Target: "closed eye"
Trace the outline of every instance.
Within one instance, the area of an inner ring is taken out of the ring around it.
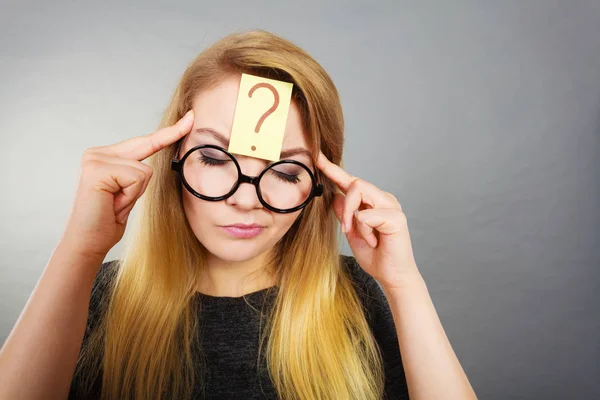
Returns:
[[[211,166],[221,166],[231,161],[232,160],[221,160],[208,157],[203,154],[196,158],[203,164]]]
[[[276,177],[284,182],[296,184],[301,180],[298,178],[299,174],[293,174],[295,175],[287,174],[278,171],[274,171]]]

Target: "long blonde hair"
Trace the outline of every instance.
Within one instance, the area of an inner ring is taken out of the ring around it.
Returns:
[[[93,375],[92,369],[102,368],[102,399],[153,398],[190,398],[192,389],[203,378],[195,374],[193,353],[199,319],[194,300],[207,251],[195,236],[185,217],[182,204],[181,184],[169,166],[179,142],[154,154],[148,161],[155,172],[140,203],[137,217],[131,221],[118,271],[113,282],[106,313],[82,350],[76,373]],[[380,399],[383,393],[384,377],[382,357],[363,312],[357,291],[339,256],[338,222],[333,212],[332,201],[335,190],[333,184],[317,171],[318,178],[324,185],[324,196],[313,199],[273,251],[269,267],[278,279],[278,291],[259,342],[261,349],[265,340],[268,372],[281,399]],[[163,116],[160,128],[173,124],[189,109],[196,94],[219,83],[226,74],[247,73],[294,83],[293,101],[298,105],[309,142],[313,149],[321,149],[328,158],[339,165],[342,157],[344,123],[338,92],[326,71],[307,53],[295,44],[269,32],[258,30],[231,34],[219,40],[196,57],[185,71]]]

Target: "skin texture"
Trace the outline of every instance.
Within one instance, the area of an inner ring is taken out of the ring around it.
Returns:
[[[213,143],[227,147],[208,135],[188,135],[199,127],[209,127],[229,138],[235,108],[239,78],[229,78],[211,90],[198,94],[190,113],[175,124],[148,135],[134,138],[112,145],[87,149],[82,158],[82,173],[72,213],[64,233],[13,330],[0,350],[0,398],[59,399],[67,396],[85,329],[92,285],[106,253],[123,235],[128,214],[144,191],[153,171],[140,161],[185,136],[180,155],[196,144]],[[411,399],[477,399],[476,395],[446,335],[414,257],[406,217],[396,197],[348,173],[319,153],[317,166],[341,191],[334,197],[334,212],[340,221],[353,254],[361,267],[379,282],[389,303],[395,324]],[[242,288],[242,278],[264,266],[265,257],[292,225],[299,213],[277,214],[265,209],[258,200],[253,186],[244,184],[228,200],[217,202],[203,201],[183,190],[185,213],[197,237],[210,252],[207,269],[199,288],[201,292],[217,296],[237,297],[274,284],[272,278],[263,276]],[[285,132],[283,150],[298,146],[307,148],[306,134],[302,130],[298,111],[292,102]],[[222,232],[219,226],[239,222],[265,225],[262,234],[252,239],[236,239]],[[257,176],[269,162],[239,155],[238,160],[245,175]],[[314,169],[306,155],[293,157]]]
[[[58,245],[53,253],[16,324],[0,351],[0,399],[63,399],[67,397],[84,335],[93,283],[108,251],[122,238],[126,225],[127,216],[145,189],[152,175],[152,168],[141,161],[160,150],[178,141],[190,131],[194,113],[190,112],[175,124],[146,135],[136,137],[111,145],[90,148],[85,151],[81,160],[80,180],[69,220]]]
[[[336,193],[334,199],[334,211],[341,224],[354,256],[361,267],[379,282],[390,306],[396,329],[404,368],[411,399],[477,399],[476,395],[447,337],[414,257],[406,216],[397,198],[368,182],[350,174],[328,160],[323,154],[319,153],[317,168],[336,184],[341,193]]]
[[[232,196],[225,200],[214,202],[200,199],[183,189],[183,202],[185,214],[197,238],[209,251],[205,272],[198,288],[200,292],[215,296],[238,297],[275,284],[273,278],[264,273],[253,275],[251,280],[248,275],[261,269],[270,251],[289,229],[302,210],[287,214],[278,214],[267,209],[260,203],[253,184],[242,184]],[[191,133],[186,136],[179,153],[180,158],[195,145],[212,144],[228,149],[227,145],[206,132],[195,132],[199,129],[208,128],[219,133],[229,141],[236,106],[241,76],[229,76],[213,88],[200,92],[193,101],[194,121]],[[300,112],[292,100],[287,120],[281,152],[298,147],[310,150],[301,122]],[[219,226],[237,223],[251,224],[255,223],[265,227],[257,237],[242,239],[233,237]],[[244,174],[257,177],[272,161],[242,155],[234,154]],[[314,167],[309,156],[298,154],[287,158],[302,162],[314,171]]]

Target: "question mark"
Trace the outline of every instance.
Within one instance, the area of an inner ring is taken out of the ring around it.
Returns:
[[[274,112],[277,108],[279,104],[279,95],[275,87],[270,84],[265,82],[261,82],[253,86],[249,91],[248,96],[252,99],[252,95],[256,89],[263,87],[269,89],[273,93],[274,97],[274,102],[272,106],[264,113],[258,121],[255,128],[255,133],[259,133],[261,127],[266,118]],[[254,145],[251,148],[253,152],[257,149]]]

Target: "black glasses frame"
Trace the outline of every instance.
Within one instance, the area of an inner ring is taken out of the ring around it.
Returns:
[[[280,160],[268,166],[257,176],[249,176],[242,173],[240,165],[233,155],[223,148],[216,145],[207,144],[196,146],[187,151],[181,159],[173,158],[171,162],[171,169],[177,172],[183,184],[190,193],[201,199],[209,201],[218,201],[226,199],[235,193],[242,183],[249,183],[255,186],[256,193],[259,200],[263,206],[271,211],[278,213],[289,213],[297,211],[303,208],[315,197],[323,195],[323,185],[316,182],[316,174],[311,171],[305,164],[295,160]],[[236,183],[230,191],[226,194],[221,196],[215,197],[206,196],[196,192],[186,180],[183,171],[183,166],[187,158],[196,151],[203,148],[211,148],[222,151],[233,161],[238,173],[238,178]],[[280,164],[295,164],[305,169],[308,173],[312,182],[311,192],[305,201],[301,204],[295,207],[288,209],[279,209],[271,206],[264,200],[260,192],[259,185],[261,179],[268,170]]]

